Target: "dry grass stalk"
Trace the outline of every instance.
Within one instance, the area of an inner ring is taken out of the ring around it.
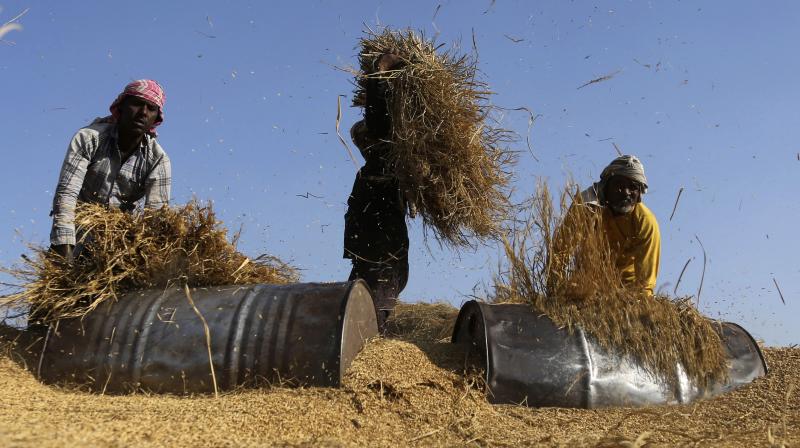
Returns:
[[[511,140],[511,133],[496,126],[489,100],[488,85],[477,77],[477,61],[465,55],[458,55],[450,50],[441,50],[431,41],[411,30],[397,31],[387,29],[379,34],[368,29],[360,44],[361,48],[354,105],[365,106],[366,84],[370,78],[384,78],[388,85],[387,104],[392,123],[392,142],[389,159],[395,168],[402,190],[422,215],[424,225],[432,229],[439,240],[454,246],[470,245],[473,237],[479,239],[499,236],[502,222],[509,216],[510,206],[508,195],[511,167],[515,155],[504,146]],[[383,53],[393,53],[403,60],[401,69],[375,73],[375,62]]]
[[[240,253],[227,238],[227,231],[216,218],[211,206],[192,201],[184,206],[154,210],[148,209],[131,214],[97,205],[83,203],[77,210],[75,222],[82,235],[80,242],[86,247],[71,266],[45,248],[33,248],[33,257],[23,257],[23,265],[4,270],[21,282],[20,291],[0,299],[0,304],[9,305],[29,304],[31,313],[47,321],[70,317],[81,317],[107,300],[115,300],[129,290],[161,287],[184,280],[192,287],[219,285],[265,283],[282,284],[297,281],[297,270],[274,257],[264,255],[253,260]]]
[[[183,284],[184,292],[187,300],[195,313],[201,321],[203,325],[205,335],[207,352],[209,361],[209,364],[213,387],[215,398],[219,398],[219,391],[213,361],[213,357],[211,349],[211,336],[208,324],[206,320],[193,301],[190,290],[187,284]]]
[[[541,184],[530,202],[531,216],[505,243],[507,264],[496,277],[493,301],[529,303],[560,325],[572,330],[578,325],[608,350],[632,356],[640,361],[645,368],[672,381],[676,380],[676,363],[681,362],[690,377],[702,386],[725,378],[727,369],[721,340],[709,321],[692,306],[690,298],[676,299],[660,295],[651,298],[643,297],[639,289],[630,288],[623,284],[604,232],[598,231],[600,215],[594,212],[586,205],[578,203],[569,208],[568,201],[576,193],[568,186],[560,196],[560,211],[571,210],[565,215],[556,211],[546,184]]]

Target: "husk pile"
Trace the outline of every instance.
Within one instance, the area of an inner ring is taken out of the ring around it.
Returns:
[[[571,332],[578,325],[608,350],[629,355],[637,359],[652,373],[656,373],[671,381],[676,381],[676,363],[681,362],[688,376],[702,386],[725,378],[727,373],[726,360],[720,338],[711,321],[700,314],[687,298],[673,300],[666,296],[645,297],[639,288],[623,285],[604,231],[598,231],[600,215],[577,201],[564,216],[558,216],[546,184],[540,184],[531,202],[531,215],[524,226],[505,242],[507,264],[496,277],[493,302],[530,303],[537,310],[551,318],[557,325],[567,327]],[[568,210],[567,200],[574,194],[568,186],[561,195],[561,211]]]
[[[473,237],[480,239],[499,236],[501,223],[509,216],[510,204],[508,190],[514,156],[504,145],[510,140],[510,133],[495,126],[488,99],[491,94],[486,84],[477,77],[477,61],[465,55],[457,55],[451,50],[439,50],[433,42],[411,30],[399,31],[385,29],[381,34],[368,30],[360,42],[361,50],[359,56],[360,71],[353,105],[364,106],[367,82],[371,78],[384,78],[388,85],[387,106],[392,122],[390,153],[387,158],[394,166],[402,190],[421,215],[426,228],[432,228],[438,239],[455,246],[470,245]],[[383,53],[393,53],[401,58],[404,64],[400,69],[376,73],[375,62]]]
[[[226,230],[216,218],[211,206],[192,201],[182,207],[147,209],[132,214],[94,204],[81,204],[76,211],[75,224],[83,236],[79,242],[86,246],[73,264],[67,264],[62,258],[43,248],[33,248],[33,257],[23,256],[23,266],[5,270],[20,281],[21,291],[0,299],[0,304],[11,305],[28,304],[31,314],[45,321],[82,316],[108,300],[116,300],[127,291],[164,286],[177,282],[185,282],[191,287],[219,285],[264,283],[283,284],[298,281],[296,269],[274,257],[264,255],[252,260],[237,251],[234,243],[228,242]]]
[[[488,404],[480,387],[463,375],[463,354],[451,343],[417,343],[379,338],[370,341],[350,366],[341,388],[291,388],[245,389],[223,393],[217,398],[206,396],[137,395],[108,396],[46,386],[0,351],[0,446],[19,447],[110,446],[172,447],[177,446],[207,447],[322,446],[341,447],[453,446],[634,447],[707,447],[796,446],[800,441],[800,398],[796,387],[800,381],[800,348],[765,349],[770,374],[734,391],[689,405],[594,409],[534,408]]]

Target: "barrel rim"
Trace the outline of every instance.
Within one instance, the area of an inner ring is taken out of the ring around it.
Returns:
[[[753,347],[755,347],[757,353],[761,361],[764,371],[765,377],[769,372],[769,368],[760,346],[750,332],[737,323],[727,321],[723,321],[722,324],[725,325],[729,325],[737,328],[743,332],[747,336],[751,342]]]
[[[375,332],[371,335],[366,335],[363,339],[361,346],[349,361],[346,366],[344,365],[346,344],[344,340],[345,336],[345,323],[354,290],[360,288],[365,292],[367,297],[373,306],[374,311],[374,303],[372,299],[372,293],[367,283],[362,279],[356,279],[341,283],[346,286],[342,301],[340,312],[341,319],[339,323],[338,331],[339,337],[337,342],[339,346],[338,349],[339,355],[336,361],[339,374],[339,386],[344,377],[349,366],[358,354],[363,348],[367,340],[378,334],[377,323],[377,317],[375,311],[371,315],[376,318],[374,328]]]
[[[470,314],[478,314],[480,318],[483,330],[482,339],[484,350],[480,354],[484,370],[484,382],[488,385],[490,380],[492,368],[490,361],[492,358],[492,352],[488,338],[488,332],[485,319],[483,305],[488,305],[490,304],[473,299],[468,301],[463,304],[456,319],[451,340],[451,344],[462,344],[468,342],[458,337],[462,333],[460,330],[462,326],[467,324],[466,321]]]

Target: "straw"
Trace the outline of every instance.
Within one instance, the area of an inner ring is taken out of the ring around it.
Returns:
[[[581,202],[573,187],[568,186],[562,191],[558,212],[551,198],[547,185],[542,183],[528,203],[531,214],[518,229],[504,241],[506,260],[495,279],[492,301],[529,303],[538,311],[548,316],[558,325],[571,331],[580,326],[606,350],[634,357],[648,370],[671,381],[677,381],[676,363],[681,363],[689,377],[702,386],[725,379],[727,372],[724,350],[719,336],[708,319],[701,315],[691,303],[691,298],[674,298],[663,295],[645,297],[639,288],[623,284],[605,233],[601,231],[600,215]],[[569,207],[567,203],[574,195],[576,203]]]
[[[22,266],[1,269],[19,280],[20,291],[0,299],[2,305],[29,305],[31,314],[44,322],[70,317],[81,317],[108,300],[116,300],[129,291],[178,284],[183,277],[190,287],[234,284],[239,285],[261,283],[283,284],[297,281],[297,270],[273,256],[265,255],[252,259],[236,251],[234,245],[227,240],[227,231],[216,218],[211,206],[193,201],[181,207],[142,210],[131,214],[93,204],[83,204],[78,208],[75,220],[83,250],[73,264],[68,264],[57,255],[43,248],[32,247],[33,256],[23,256]]]
[[[380,33],[367,29],[360,43],[359,63],[361,71],[357,74],[354,106],[365,106],[367,84],[370,79],[380,79],[388,84],[387,109],[391,117],[392,128],[390,149],[387,157],[410,203],[419,210],[424,226],[431,229],[438,240],[453,246],[472,246],[476,241],[500,236],[502,224],[510,212],[509,192],[510,168],[516,158],[504,145],[511,140],[511,133],[498,127],[489,100],[491,93],[486,83],[478,78],[477,60],[442,48],[413,30],[398,31],[387,29]],[[376,60],[386,53],[396,54],[402,62],[400,68],[375,73]]]

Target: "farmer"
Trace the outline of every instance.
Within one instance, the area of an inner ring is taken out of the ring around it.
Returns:
[[[408,253],[409,243],[405,219],[407,206],[391,163],[387,158],[392,136],[391,121],[387,106],[387,86],[384,80],[370,78],[367,85],[364,118],[351,128],[351,137],[367,163],[358,171],[348,202],[348,208],[345,215],[344,256],[352,261],[350,280],[363,279],[369,286],[372,292],[380,329],[384,330],[386,320],[396,305],[398,296],[408,281]],[[402,62],[396,55],[384,54],[376,62],[376,73],[398,68]]]
[[[92,123],[77,132],[70,143],[61,169],[52,207],[51,250],[71,263],[76,243],[75,213],[76,205],[80,202],[96,203],[131,211],[143,197],[145,207],[157,208],[167,204],[170,198],[171,170],[169,158],[156,140],[155,128],[163,122],[165,97],[162,87],[154,80],[137,80],[129,84],[110,106],[111,116],[95,119]]]
[[[582,203],[601,208],[603,228],[604,228],[624,284],[641,288],[643,293],[649,296],[653,295],[658,273],[660,254],[660,233],[658,223],[654,215],[641,201],[648,188],[643,166],[639,159],[632,155],[623,155],[613,160],[601,173],[600,180],[587,189],[580,193]]]

